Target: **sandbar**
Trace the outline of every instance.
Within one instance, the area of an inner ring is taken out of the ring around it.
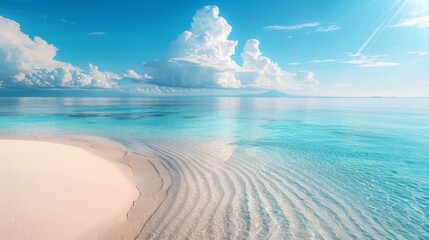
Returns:
[[[81,141],[77,144],[64,144],[63,141],[53,140],[45,141],[37,139],[0,139],[0,232],[1,238],[11,240],[26,239],[39,240],[97,239],[100,233],[108,231],[113,225],[127,220],[127,215],[132,207],[134,202],[140,195],[133,178],[133,169],[116,161],[127,154],[124,150],[105,143],[91,146],[91,141]],[[97,150],[100,154],[93,153]]]

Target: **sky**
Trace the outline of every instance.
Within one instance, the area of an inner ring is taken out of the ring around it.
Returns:
[[[209,1],[173,0],[143,1],[108,1],[14,0],[1,0],[0,5],[0,90],[10,92],[18,89],[59,91],[73,89],[117,91],[138,94],[204,93],[211,92],[221,93],[260,90],[278,90],[297,95],[320,96],[384,96],[429,97],[429,0],[324,0]]]

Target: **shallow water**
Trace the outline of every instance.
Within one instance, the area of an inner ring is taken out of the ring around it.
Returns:
[[[193,237],[273,239],[297,238],[356,239],[380,238],[399,239],[424,239],[429,237],[429,99],[334,98],[330,99],[316,98],[289,99],[285,98],[165,98],[130,99],[28,98],[0,98],[0,134],[61,134],[94,135],[113,139],[136,151],[144,145],[156,150],[175,180],[169,196],[155,216],[145,227],[143,233],[154,238]]]

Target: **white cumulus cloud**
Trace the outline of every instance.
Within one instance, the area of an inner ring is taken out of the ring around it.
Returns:
[[[262,53],[259,48],[259,41],[255,39],[249,39],[246,43],[243,51],[241,55],[243,62],[241,72],[237,74],[240,80],[242,85],[247,87],[264,88],[282,88],[282,89],[295,87],[293,81],[294,75],[283,70],[277,65],[279,64],[273,62],[268,58],[262,55]]]
[[[113,73],[99,71],[97,67],[90,64],[87,73],[76,67],[68,63],[62,62],[54,59],[58,49],[53,45],[48,43],[40,37],[31,38],[20,30],[20,26],[17,22],[0,16],[0,77],[3,87],[74,87],[97,88],[110,88],[116,85],[116,81],[122,77]]]
[[[54,68],[46,68],[27,73],[20,73],[16,75],[12,81],[12,86],[33,87],[47,87],[51,88],[55,87],[62,88],[72,88],[76,87],[91,88],[111,88],[117,85],[116,80],[122,79],[119,75],[108,72],[100,72],[97,66],[90,64],[88,72],[84,73],[82,71],[71,69],[66,67]]]
[[[139,74],[133,70],[127,70],[122,76],[125,78],[139,80],[145,80],[152,79],[152,77],[147,74],[142,74],[144,75]]]
[[[227,39],[232,29],[232,28],[224,18],[220,16],[218,7],[214,6],[206,6],[196,12],[190,29],[182,33],[171,45],[164,56],[159,60],[150,62],[145,64],[153,78],[152,82],[161,85],[185,87],[222,87],[227,88],[240,86],[239,82],[235,77],[235,71],[240,67],[230,58],[235,52],[235,48],[238,42]]]
[[[219,8],[215,6],[206,6],[196,12],[190,29],[182,33],[171,45],[164,55],[157,60],[146,63],[145,67],[153,78],[148,82],[165,86],[212,88],[257,88],[291,90],[308,89],[309,83],[314,90],[316,81],[313,75],[305,79],[301,78],[302,73],[295,74],[284,71],[279,65],[263,55],[259,48],[259,41],[255,39],[248,40],[241,55],[243,62],[242,67],[231,58],[235,53],[235,49],[238,43],[237,41],[228,39],[232,28],[224,18],[219,15]]]
[[[313,72],[305,71],[300,71],[295,77],[299,82],[300,89],[303,90],[313,91],[317,90],[319,83],[315,78],[315,74]]]

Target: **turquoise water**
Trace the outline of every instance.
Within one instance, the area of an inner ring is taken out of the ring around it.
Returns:
[[[143,145],[148,146],[159,153],[164,160],[187,164],[186,170],[194,176],[195,188],[210,190],[210,197],[205,198],[201,190],[196,196],[190,190],[185,197],[201,208],[198,214],[193,210],[186,211],[186,200],[181,204],[186,222],[181,225],[168,221],[169,215],[157,231],[163,236],[165,229],[184,229],[193,223],[192,218],[212,226],[200,228],[215,235],[230,238],[280,239],[287,238],[367,239],[377,238],[400,239],[429,239],[429,99],[344,99],[232,98],[88,99],[61,98],[0,98],[0,134],[59,134],[94,135],[113,139],[136,151]]]

